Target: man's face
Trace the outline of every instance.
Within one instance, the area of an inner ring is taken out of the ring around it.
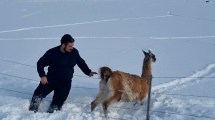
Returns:
[[[70,42],[66,44],[64,48],[65,53],[69,53],[72,52],[74,44],[74,43],[75,42],[71,43]]]

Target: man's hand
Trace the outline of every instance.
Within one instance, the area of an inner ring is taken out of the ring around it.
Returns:
[[[90,72],[88,76],[91,77],[95,74],[99,74],[96,72]]]
[[[41,81],[40,82],[44,85],[48,83],[47,77],[45,76],[43,77],[41,77]]]

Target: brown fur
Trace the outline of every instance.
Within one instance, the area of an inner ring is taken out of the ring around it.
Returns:
[[[96,98],[91,104],[91,111],[93,111],[97,105],[97,104],[102,103],[104,113],[107,118],[107,109],[109,105],[115,102],[120,101],[124,101],[128,102],[133,101],[138,101],[143,102],[144,99],[148,92],[148,88],[149,88],[148,84],[151,76],[151,63],[156,61],[156,59],[154,55],[149,50],[149,53],[144,52],[145,55],[143,68],[142,69],[142,73],[141,77],[136,75],[127,73],[120,71],[113,71],[108,67],[101,67],[100,70],[100,80],[101,78],[100,85],[99,89],[100,87],[99,93]]]

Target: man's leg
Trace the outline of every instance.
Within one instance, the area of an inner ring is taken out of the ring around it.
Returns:
[[[57,89],[54,89],[54,94],[52,102],[50,105],[50,106],[47,112],[50,113],[52,113],[56,110],[60,110],[62,107],[69,94],[71,87],[71,81],[67,81],[65,82],[57,84],[59,85],[55,88]]]
[[[50,85],[51,84],[46,84],[44,85],[40,83],[39,85],[34,92],[34,93],[31,100],[29,108],[29,111],[32,111],[37,112],[40,104],[43,98],[47,96],[53,89]]]

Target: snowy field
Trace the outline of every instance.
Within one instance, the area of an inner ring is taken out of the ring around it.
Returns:
[[[99,67],[104,66],[108,66],[114,70],[119,70],[134,74],[140,75],[144,56],[141,49],[147,50],[150,49],[156,56],[157,60],[153,65],[153,72],[150,120],[208,120],[215,119],[215,56],[213,51],[215,51],[215,0],[107,0],[0,0],[0,14],[1,18],[0,23],[0,120],[101,120],[105,119],[101,105],[97,107],[94,112],[90,112],[90,103],[96,96],[98,92],[98,86],[99,80],[97,75],[91,78],[84,75],[78,67],[75,67],[75,72],[70,93],[68,98],[61,111],[58,111],[52,114],[46,112],[51,101],[53,93],[43,100],[38,113],[28,111],[29,102],[35,89],[39,83],[40,79],[36,70],[36,62],[47,50],[60,44],[60,38],[67,33],[71,34],[75,39],[75,46],[79,51],[82,57],[93,71],[98,71]],[[134,106],[133,103],[126,103],[120,102],[110,106],[108,120],[145,120],[146,116],[146,101],[143,105],[139,105]]]

